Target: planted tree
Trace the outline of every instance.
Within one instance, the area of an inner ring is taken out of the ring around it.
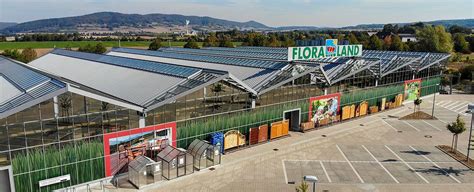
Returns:
[[[309,189],[309,185],[303,180],[299,186],[297,187],[296,188],[296,192],[307,192]]]
[[[150,44],[148,49],[151,50],[157,50],[161,48],[161,39],[159,38],[155,38],[157,39],[153,40],[151,44]]]
[[[192,39],[191,40],[187,42],[184,46],[184,48],[198,49],[200,48],[196,41]]]
[[[20,60],[25,63],[27,63],[37,58],[37,54],[35,50],[31,48],[27,48],[23,50],[21,54],[22,56]]]
[[[414,100],[414,106],[415,104],[414,111],[415,113],[416,111],[416,109],[417,107],[419,112],[420,110],[420,106],[422,102],[422,99],[418,98]]]
[[[465,123],[463,119],[460,118],[460,115],[458,115],[455,122],[453,122],[447,125],[447,128],[453,135],[451,148],[453,149],[453,152],[457,151],[457,149],[458,135],[466,131]]]

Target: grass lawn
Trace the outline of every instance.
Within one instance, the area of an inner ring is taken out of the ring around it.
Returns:
[[[0,50],[11,49],[18,49],[31,48],[35,49],[48,48],[63,48],[68,47],[75,48],[89,44],[95,45],[101,41],[51,41],[39,42],[33,41],[31,42],[0,42]],[[151,41],[122,41],[121,44],[122,47],[148,47]],[[102,43],[107,47],[118,47],[118,41],[104,41],[100,43]],[[167,46],[171,43],[171,46],[183,46],[187,42],[162,42],[162,46]],[[235,45],[241,45],[241,42],[234,42]],[[200,47],[203,43],[199,43]]]

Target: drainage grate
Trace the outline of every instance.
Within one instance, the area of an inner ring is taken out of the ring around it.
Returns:
[[[399,131],[401,130],[397,131],[398,133],[402,133],[404,131]]]
[[[273,151],[278,151],[279,149],[278,148],[274,148]]]
[[[295,181],[288,181],[288,184],[295,184]]]
[[[323,137],[327,137],[327,135],[320,135]]]
[[[211,171],[214,171],[215,169],[216,168],[212,167],[208,169]]]
[[[426,135],[423,137],[428,138],[432,138],[432,136],[430,135]]]

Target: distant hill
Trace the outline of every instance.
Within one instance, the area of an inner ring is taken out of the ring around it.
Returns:
[[[474,28],[474,19],[458,19],[454,20],[440,20],[423,22],[421,23],[436,25],[442,25],[449,29],[450,26],[457,25],[469,28]],[[384,25],[385,24],[359,24],[361,25],[343,27],[340,29],[382,29]],[[416,23],[417,22],[412,22],[414,23],[393,23],[391,24],[396,24],[402,26],[404,25]]]
[[[65,32],[88,31],[122,31],[126,30],[133,31],[146,31],[151,30],[152,33],[155,28],[157,32],[161,30],[165,32],[173,32],[172,29],[183,30],[186,20],[190,20],[190,28],[201,30],[221,30],[238,29],[242,30],[251,29],[269,29],[269,27],[256,21],[240,22],[219,19],[208,17],[188,16],[173,14],[148,14],[144,15],[136,14],[125,14],[114,12],[100,12],[81,16],[46,19],[27,22],[4,28],[0,32],[5,33],[47,32]]]
[[[31,33],[51,33],[74,32],[104,33],[117,32],[124,32],[175,33],[181,33],[191,29],[197,31],[222,31],[235,29],[242,30],[273,31],[284,31],[301,30],[305,31],[318,30],[371,30],[383,28],[384,24],[363,24],[338,28],[325,28],[314,26],[292,26],[270,27],[256,21],[240,22],[226,20],[209,17],[189,16],[174,14],[148,14],[144,15],[138,14],[126,14],[114,12],[99,12],[86,15],[70,17],[57,18],[37,20],[18,24],[14,23],[0,23],[0,34]],[[470,28],[474,28],[474,19],[458,19],[456,20],[440,20],[425,22],[426,24],[443,25],[447,27],[454,25],[458,25]],[[186,20],[190,21],[189,29],[185,29]],[[413,23],[394,23],[400,25],[405,25]]]
[[[0,22],[0,31],[2,29],[16,25],[18,23],[8,22]]]

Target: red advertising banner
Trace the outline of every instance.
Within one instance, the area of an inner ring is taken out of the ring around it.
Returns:
[[[164,146],[171,145],[176,147],[176,122],[172,122],[141,128],[137,128],[129,130],[120,131],[103,135],[104,142],[105,172],[107,177],[121,172],[121,170],[125,170],[128,163],[136,157],[142,155],[151,157],[158,153]]]

